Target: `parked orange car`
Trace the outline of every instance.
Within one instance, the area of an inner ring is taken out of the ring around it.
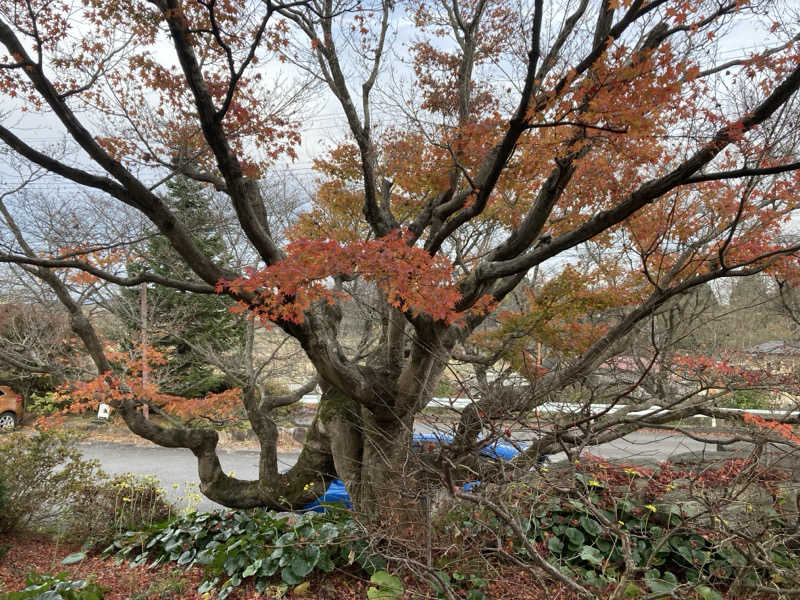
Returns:
[[[21,423],[23,414],[23,403],[22,396],[13,391],[9,386],[0,386],[0,430],[8,431],[12,429],[19,423]]]

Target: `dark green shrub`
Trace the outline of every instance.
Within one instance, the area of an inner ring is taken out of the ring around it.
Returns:
[[[109,478],[98,469],[97,461],[86,461],[75,444],[76,438],[68,434],[48,432],[29,436],[19,433],[4,437],[0,443],[0,455],[4,456],[0,468],[0,481],[6,486],[7,506],[0,514],[0,531],[27,529],[42,531],[83,543],[88,547],[109,544],[117,534],[133,529],[144,529],[156,523],[166,521],[175,511],[165,498],[155,479],[127,474]]]
[[[737,390],[726,396],[721,406],[733,408],[756,410],[764,410],[770,408],[770,397],[768,393],[758,390]]]
[[[131,530],[144,530],[156,524],[165,522],[178,511],[166,499],[156,478],[131,474],[122,474],[109,479],[100,479],[86,484],[78,490],[63,523],[63,532],[72,539],[83,540],[84,546],[106,546],[112,542],[116,536]]]
[[[102,600],[107,589],[93,582],[82,580],[70,580],[66,574],[62,573],[55,576],[44,574],[29,573],[26,578],[26,588],[20,591],[1,594],[0,600]]]
[[[437,397],[451,398],[455,397],[460,389],[458,385],[442,377],[437,383],[433,395]]]
[[[26,408],[26,412],[39,416],[48,416],[67,408],[69,403],[63,396],[52,392],[46,392],[40,394],[32,393],[29,398]]]
[[[203,565],[207,575],[198,589],[200,595],[219,587],[217,599],[222,600],[245,580],[250,579],[261,594],[273,579],[279,576],[286,585],[297,585],[315,570],[326,572],[355,563],[370,572],[384,568],[386,563],[369,551],[363,530],[348,513],[336,512],[322,515],[314,513],[298,514],[255,510],[249,511],[220,512],[186,515],[146,532],[128,532],[105,550],[136,565],[148,563],[154,565],[169,562],[188,568],[194,565]]]
[[[0,515],[4,509],[7,504],[7,496],[5,480],[3,476],[2,471],[0,471]]]
[[[28,436],[22,433],[16,433],[5,436],[0,440],[0,478],[5,483],[7,507],[0,514],[0,531],[8,531],[19,528],[53,529],[77,502],[84,498],[83,491],[88,482],[97,481],[99,474],[97,462],[85,460],[75,445],[75,437],[64,433],[48,432]]]

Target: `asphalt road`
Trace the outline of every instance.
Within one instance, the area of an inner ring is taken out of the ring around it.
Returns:
[[[102,442],[80,445],[85,458],[99,460],[102,469],[109,474],[117,474],[130,473],[155,476],[160,482],[170,500],[181,506],[196,506],[199,511],[213,510],[221,506],[203,497],[198,490],[197,463],[193,454],[187,449],[163,448],[155,445],[141,446],[114,444]],[[254,451],[232,451],[219,450],[219,457],[224,471],[243,479],[256,479],[258,471],[258,453]],[[296,461],[298,454],[280,454],[278,458],[280,466],[287,469]]]
[[[81,446],[84,457],[99,460],[103,470],[110,474],[132,473],[155,476],[159,480],[169,499],[182,506],[194,506],[202,512],[221,507],[201,496],[197,488],[196,461],[190,450],[161,448],[157,446],[139,446],[104,443],[91,443]],[[678,434],[670,433],[635,433],[610,443],[588,448],[589,453],[609,458],[644,458],[662,461],[672,456],[688,452],[699,453],[716,450],[716,445],[705,445]],[[242,479],[256,479],[258,454],[254,451],[230,451],[220,450],[219,455],[224,470]],[[279,454],[279,462],[282,468],[287,469],[297,460],[297,454]],[[553,456],[552,460],[556,461],[564,458],[563,454]]]

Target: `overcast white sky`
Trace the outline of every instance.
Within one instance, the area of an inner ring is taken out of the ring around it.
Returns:
[[[313,158],[345,137],[347,128],[340,108],[327,91],[321,88],[307,108],[301,122],[302,143],[297,149],[298,160],[280,160],[273,169],[272,178],[286,177],[293,185],[298,182],[309,186],[314,174],[311,168]],[[4,97],[0,118],[5,125],[11,127],[22,137],[40,147],[47,145],[57,145],[64,137],[62,127],[52,115],[22,113]],[[740,24],[732,34],[725,37],[719,51],[719,57],[726,60],[741,56],[743,52],[755,51],[763,46],[764,31],[760,23],[754,22],[750,24]],[[31,185],[32,190],[72,194],[76,186],[65,180],[52,176],[48,176]],[[411,25],[404,16],[398,15],[394,52],[401,57],[405,53],[404,45],[410,38]],[[17,174],[6,164],[0,163],[0,193],[16,186],[19,181]],[[174,62],[172,49],[166,45],[158,56],[169,62]],[[410,72],[399,75],[396,71],[387,75],[397,83],[399,79],[410,78]],[[282,77],[292,77],[289,65],[278,65]],[[263,65],[267,76],[274,73],[275,66]],[[73,161],[81,163],[80,157],[70,156]],[[376,120],[380,125],[381,119],[379,114]],[[385,122],[392,117],[383,117]]]

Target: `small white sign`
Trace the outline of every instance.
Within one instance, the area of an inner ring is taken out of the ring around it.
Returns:
[[[97,415],[98,419],[105,420],[109,420],[111,406],[105,403],[100,403],[98,410],[98,414]]]

